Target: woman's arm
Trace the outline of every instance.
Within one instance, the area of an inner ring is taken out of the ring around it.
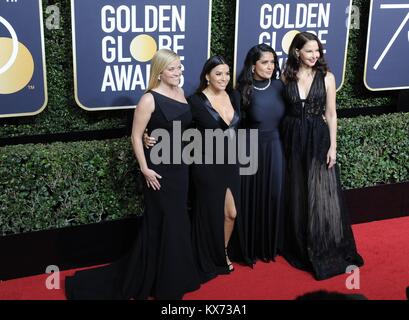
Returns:
[[[146,129],[143,135],[143,143],[145,147],[145,148],[149,149],[149,148],[154,146],[157,142],[155,138],[148,135],[147,131]],[[182,88],[178,88],[180,89],[180,93],[178,93],[182,96],[184,96],[184,92]],[[187,100],[186,101],[187,103],[191,103]],[[193,126],[193,123],[192,124]]]
[[[148,93],[143,95],[140,100],[135,110],[132,128],[132,133],[131,138],[134,152],[138,162],[141,170],[146,180],[147,186],[151,187],[155,190],[160,190],[160,184],[158,180],[162,177],[154,171],[148,168],[143,148],[143,143],[142,138],[148,123],[155,108],[154,104],[154,100],[152,94]]]
[[[330,136],[330,147],[327,154],[327,164],[329,169],[333,167],[336,161],[337,137],[337,124],[336,101],[336,89],[335,78],[332,73],[328,72],[325,78],[326,90],[327,91],[326,96],[326,106],[325,117],[329,128]]]

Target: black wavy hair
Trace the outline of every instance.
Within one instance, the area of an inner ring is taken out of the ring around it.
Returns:
[[[274,58],[274,69],[273,73],[272,78],[278,79],[280,77],[281,73],[276,52],[274,50],[271,46],[264,44],[259,44],[254,46],[249,50],[247,54],[244,62],[244,66],[238,78],[237,90],[239,91],[241,95],[242,105],[245,109],[250,104],[253,91],[253,84],[254,80],[252,71],[253,67],[256,63],[262,57],[263,53],[269,52],[273,54]]]

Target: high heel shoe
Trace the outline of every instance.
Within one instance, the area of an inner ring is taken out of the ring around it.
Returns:
[[[227,252],[227,248],[225,248],[225,252],[226,260],[229,272],[233,272],[234,271],[234,267],[228,256]]]

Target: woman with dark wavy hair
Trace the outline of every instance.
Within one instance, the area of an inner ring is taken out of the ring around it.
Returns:
[[[243,114],[243,126],[248,129],[258,129],[258,143],[256,147],[258,151],[258,169],[255,174],[241,177],[241,185],[242,199],[241,204],[245,243],[245,250],[247,255],[253,263],[258,259],[265,261],[274,260],[282,245],[282,236],[283,218],[282,209],[284,161],[279,128],[285,109],[282,94],[284,85],[280,79],[280,70],[276,53],[271,47],[265,44],[260,44],[251,48],[248,52],[244,62],[244,66],[239,76],[237,88],[241,95]]]
[[[326,279],[346,272],[347,267],[352,265],[359,266],[363,265],[363,260],[357,252],[355,242],[343,201],[336,161],[337,133],[336,96],[335,77],[328,69],[324,56],[322,44],[313,33],[303,32],[296,35],[290,46],[287,62],[283,74],[283,80],[286,84],[284,94],[287,110],[282,125],[282,134],[286,164],[285,201],[286,208],[285,237],[283,255],[293,266],[312,272],[317,280]]]

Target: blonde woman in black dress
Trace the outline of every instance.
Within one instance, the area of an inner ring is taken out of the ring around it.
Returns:
[[[237,157],[237,131],[240,123],[240,98],[239,93],[228,89],[230,81],[230,68],[223,57],[216,55],[208,59],[204,65],[200,77],[200,83],[196,93],[187,98],[191,107],[194,127],[198,130],[203,142],[201,149],[201,162],[191,164],[192,238],[196,259],[202,282],[206,281],[220,274],[227,274],[235,269],[229,257],[231,239],[233,231],[240,222],[240,182],[239,165]],[[233,254],[237,260],[249,264],[243,251],[243,237],[241,232],[237,231],[235,237]],[[214,140],[212,153],[205,149],[206,132],[217,133],[224,136],[221,148],[217,148],[217,144]],[[155,145],[156,141],[151,137],[145,136],[145,145],[149,147]],[[236,144],[234,153],[229,155],[229,144]],[[229,156],[237,160],[233,163],[229,163]],[[222,156],[222,161],[218,163],[217,156]],[[242,230],[239,226],[238,230]]]
[[[79,272],[66,280],[66,294],[69,299],[145,299],[152,297],[159,299],[181,299],[184,293],[197,289],[200,283],[194,259],[190,234],[190,223],[187,210],[188,180],[188,166],[182,163],[157,163],[152,160],[152,150],[143,149],[142,137],[146,127],[151,135],[155,129],[165,129],[173,142],[173,128],[176,121],[183,130],[190,126],[192,118],[190,108],[179,85],[182,72],[180,59],[172,50],[160,49],[152,59],[150,80],[148,90],[141,98],[135,111],[132,134],[132,143],[145,183],[144,193],[145,209],[133,248],[124,258],[106,267]],[[169,151],[174,149],[169,145]]]

